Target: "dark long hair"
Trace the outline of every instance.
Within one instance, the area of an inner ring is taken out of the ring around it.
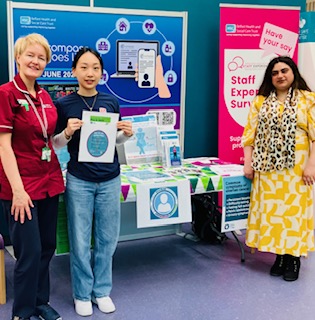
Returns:
[[[102,71],[104,67],[102,58],[100,54],[95,50],[89,47],[82,47],[77,53],[74,58],[72,65],[72,68],[75,69],[77,65],[78,61],[82,55],[88,52],[90,52],[96,56],[99,61],[101,65]]]
[[[268,65],[265,72],[264,78],[260,87],[258,91],[258,95],[261,95],[266,97],[269,96],[271,91],[275,90],[275,88],[272,83],[272,71],[274,67],[274,65],[280,62],[287,64],[292,70],[294,75],[294,80],[292,84],[292,89],[297,89],[311,91],[311,90],[306,83],[306,82],[301,75],[296,64],[295,63],[290,57],[284,56],[280,56],[271,60]]]

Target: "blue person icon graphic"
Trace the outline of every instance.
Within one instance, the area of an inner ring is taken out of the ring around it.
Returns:
[[[151,211],[151,219],[162,219],[178,217],[178,204],[177,187],[168,187],[166,188],[155,188],[151,189],[151,203],[150,207]]]

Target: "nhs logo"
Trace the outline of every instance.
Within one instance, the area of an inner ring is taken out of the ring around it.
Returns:
[[[234,24],[226,24],[225,29],[227,33],[235,33],[236,31],[236,25]]]
[[[31,23],[31,17],[29,16],[21,16],[20,19],[20,24],[25,25],[30,25]]]

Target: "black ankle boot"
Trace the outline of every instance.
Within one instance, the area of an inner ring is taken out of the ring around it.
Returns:
[[[270,275],[275,276],[280,276],[284,274],[284,271],[286,267],[286,255],[278,255],[277,253],[276,259],[273,265],[270,270]]]
[[[286,267],[283,274],[283,279],[286,281],[294,281],[298,279],[300,267],[300,257],[290,256],[292,255],[286,255],[288,256],[287,260]]]

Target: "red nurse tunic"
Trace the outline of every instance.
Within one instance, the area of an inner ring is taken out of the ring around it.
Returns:
[[[14,152],[21,177],[26,191],[32,200],[40,200],[46,198],[47,196],[52,197],[64,191],[64,184],[59,163],[55,153],[53,150],[50,138],[54,133],[57,120],[57,111],[49,94],[36,83],[35,87],[36,93],[36,97],[31,96],[28,91],[20,76],[16,75],[13,81],[0,86],[0,133],[5,132],[12,133],[12,148]],[[5,174],[1,162],[0,164],[0,199],[5,200],[12,200],[12,193],[10,184]],[[41,160],[42,156],[42,151],[46,144],[42,127],[38,118],[45,121],[46,114],[47,124],[48,146],[51,150],[51,161]],[[31,99],[38,113],[38,117],[35,113],[28,99]]]

